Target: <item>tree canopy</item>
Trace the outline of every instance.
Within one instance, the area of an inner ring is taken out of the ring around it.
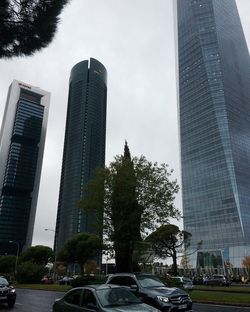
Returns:
[[[0,275],[3,274],[12,274],[14,271],[15,270],[16,256],[10,255],[3,255],[5,256],[0,256]]]
[[[171,257],[173,261],[172,270],[173,275],[177,275],[177,254],[184,245],[184,244],[188,245],[191,234],[185,231],[181,231],[178,226],[171,224],[161,226],[147,237],[146,240],[152,242],[152,247],[156,255],[163,259],[169,257]]]
[[[115,252],[117,271],[132,271],[132,257],[136,242],[147,235],[148,231],[154,230],[157,226],[168,223],[170,217],[176,218],[180,215],[174,204],[175,195],[178,191],[179,187],[176,181],[170,181],[171,171],[166,164],[153,163],[146,160],[144,156],[132,158],[126,141],[123,155],[116,156],[114,161],[106,168],[97,170],[95,177],[91,180],[85,190],[86,196],[80,201],[80,207],[87,213],[95,213],[97,217],[100,227],[103,227],[104,239]]]
[[[67,240],[58,255],[58,259],[64,261],[68,263],[72,263],[76,262],[80,265],[81,273],[83,272],[83,267],[86,261],[97,256],[98,252],[102,247],[102,241],[97,235],[89,233],[83,232],[73,236],[73,237]]]
[[[242,266],[248,269],[250,269],[250,256],[248,255],[244,257],[242,261]]]
[[[54,257],[52,249],[50,247],[41,245],[36,245],[38,246],[34,246],[30,247],[23,252],[21,254],[19,258],[19,262],[25,262],[29,261],[36,264],[45,265],[48,263],[49,259],[51,260]]]
[[[47,46],[52,40],[55,34],[60,14],[63,8],[70,0],[0,0],[0,58],[7,57],[31,55],[36,51]]]

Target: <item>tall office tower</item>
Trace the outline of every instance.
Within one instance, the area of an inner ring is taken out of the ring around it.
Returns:
[[[69,84],[68,108],[67,115],[65,136],[62,169],[58,208],[56,228],[55,245],[56,252],[61,249],[65,241],[74,235],[81,232],[95,232],[93,215],[83,213],[78,207],[79,201],[83,196],[83,189],[92,176],[96,168],[105,165],[105,148],[106,126],[106,117],[107,73],[105,67],[95,59],[91,58],[90,61],[86,60],[75,65],[72,69]]]
[[[0,138],[0,254],[5,253],[16,253],[18,248],[20,252],[31,245],[33,232],[39,186],[43,155],[47,123],[50,97],[50,93],[22,82],[14,80],[10,86],[1,129]]]
[[[241,267],[241,261],[245,255],[250,255],[250,63],[249,54],[236,5],[235,0],[176,0],[177,16],[178,44],[179,112],[181,149],[183,205],[184,229],[192,233],[192,239],[189,253],[195,252],[190,258],[190,262],[193,267],[204,268],[219,268],[224,271],[228,266]],[[202,239],[203,243],[200,250],[196,253],[197,243]]]

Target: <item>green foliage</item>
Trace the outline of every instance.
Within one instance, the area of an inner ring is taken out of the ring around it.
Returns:
[[[180,190],[177,182],[169,180],[173,170],[169,170],[167,165],[149,162],[144,156],[131,158],[127,144],[125,142],[124,155],[116,156],[114,161],[110,163],[109,167],[104,168],[97,171],[94,179],[90,182],[85,190],[86,196],[80,203],[80,207],[87,213],[94,213],[97,217],[100,228],[99,229],[104,231],[104,239],[109,249],[114,249],[116,256],[116,266],[118,260],[121,265],[121,271],[125,269],[123,265],[127,266],[126,271],[131,270],[132,256],[136,243],[150,231],[155,230],[157,226],[168,223],[170,217],[177,218],[181,215],[174,205],[175,194]],[[118,272],[120,269],[120,264],[118,264]]]
[[[47,46],[53,38],[56,31],[58,20],[59,22],[59,15],[65,5],[70,0],[0,0],[0,58],[26,55],[30,55],[36,51]]]
[[[87,275],[89,276],[84,276],[78,277],[72,281],[71,285],[74,289],[74,287],[79,287],[87,285],[99,284],[103,284],[106,282],[107,278],[104,276],[93,276]]]
[[[181,231],[178,226],[171,224],[161,226],[147,237],[146,240],[152,242],[152,247],[156,255],[160,257],[160,258],[164,258],[171,257],[173,261],[172,272],[173,275],[177,275],[177,254],[184,245],[184,244],[188,245],[189,240],[191,236],[191,234],[185,231]]]
[[[86,262],[88,260],[92,257],[96,256],[98,251],[100,251],[102,247],[102,241],[97,235],[89,233],[82,232],[74,236],[66,241],[62,249],[59,253],[58,256],[58,260],[61,260],[70,263],[78,262],[82,271],[83,270],[83,266]]]
[[[7,275],[13,274],[13,273],[15,269],[16,256],[10,255],[6,255],[4,256],[0,256],[0,275],[3,274],[9,274]]]
[[[37,245],[38,246],[34,246],[30,247],[23,252],[20,256],[19,259],[19,263],[28,261],[32,262],[36,264],[46,265],[47,264],[49,259],[53,259],[53,252],[51,248],[47,246]]]
[[[21,283],[25,283],[29,284],[36,283],[40,283],[40,282],[42,278],[47,272],[47,270],[43,265],[34,263],[30,261],[26,261],[18,265],[17,271],[17,275],[16,277],[18,282]]]

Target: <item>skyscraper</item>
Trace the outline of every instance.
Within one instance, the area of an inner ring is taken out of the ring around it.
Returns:
[[[70,77],[69,86],[68,106],[66,126],[64,147],[61,180],[59,198],[56,229],[55,245],[56,251],[59,251],[67,239],[80,232],[95,232],[93,215],[83,213],[78,206],[79,201],[83,195],[83,189],[92,176],[96,168],[105,165],[106,116],[107,74],[105,67],[95,59],[91,58],[90,61],[86,60],[75,65],[72,69]]]
[[[20,251],[30,246],[32,241],[34,223],[39,186],[43,155],[47,123],[49,106],[50,94],[42,89],[27,84],[20,81],[14,80],[10,86],[1,129],[0,138],[0,244],[0,253],[5,252],[13,252],[13,249],[19,248]]]
[[[250,255],[250,86],[250,63],[249,54],[236,5],[235,0],[176,0],[178,39],[179,112],[181,151],[183,204],[184,228],[193,235],[189,252],[194,254],[190,257],[191,265],[199,268],[209,267],[225,269],[225,263],[229,262],[235,267],[241,267],[241,262],[244,256]],[[201,249],[196,253],[197,243],[203,241]]]

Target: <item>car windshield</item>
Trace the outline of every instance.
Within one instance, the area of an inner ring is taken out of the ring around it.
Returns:
[[[0,278],[0,285],[8,286],[9,284],[7,280],[5,278],[1,277]]]
[[[186,283],[191,283],[193,281],[191,279],[187,278],[183,278],[183,282]]]
[[[141,304],[142,302],[134,295],[131,292],[124,288],[109,288],[105,289],[101,289],[96,291],[97,296],[100,302],[103,307],[109,307],[126,305],[137,304]]]
[[[138,281],[142,287],[148,288],[155,287],[162,287],[166,285],[160,280],[160,279],[155,276],[142,275],[138,275],[137,277]]]

